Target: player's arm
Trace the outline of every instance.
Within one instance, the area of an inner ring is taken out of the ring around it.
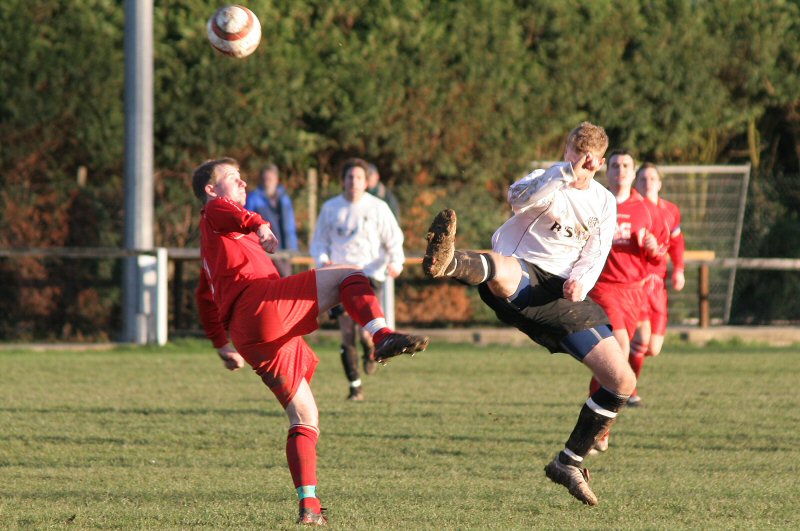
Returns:
[[[567,163],[558,163],[546,170],[536,170],[511,185],[508,192],[508,200],[515,214],[521,213],[532,209],[543,210],[552,202],[553,193],[569,185],[575,178],[571,165]]]
[[[564,297],[573,301],[579,301],[584,300],[589,291],[593,288],[599,277],[611,249],[616,228],[616,204],[609,202],[597,228],[589,237],[564,286]]]
[[[317,267],[322,267],[331,263],[330,251],[331,249],[330,223],[328,217],[328,209],[324,204],[316,224],[309,250],[311,256],[314,260]]]
[[[393,278],[399,276],[402,271],[405,260],[405,255],[403,249],[404,237],[401,229],[395,217],[387,203],[381,203],[380,218],[381,222],[379,226],[381,244],[387,255],[387,273]]]
[[[261,225],[270,225],[257,213],[246,209],[240,205],[228,199],[220,198],[208,202],[204,209],[204,215],[215,232],[223,234],[234,233],[242,233],[246,234],[257,231]]]
[[[286,249],[290,251],[298,251],[296,220],[292,202],[287,193],[282,196],[282,215],[281,219],[283,223],[284,231],[284,237],[286,241],[283,242]]]
[[[237,370],[244,365],[244,360],[229,342],[227,333],[220,319],[218,309],[212,295],[206,272],[201,270],[198,286],[195,293],[196,300],[202,325],[208,338],[216,349],[226,368],[233,371]]]
[[[659,244],[657,236],[652,232],[644,228],[643,227],[637,235],[639,246],[646,261],[653,264],[658,264],[665,255],[667,247]]]
[[[684,237],[678,225],[676,234],[674,230],[670,240],[669,251],[669,255],[673,265],[672,283],[673,287],[676,291],[682,290],[685,284],[684,263],[685,242]]]
[[[214,231],[221,234],[238,233],[247,234],[255,232],[259,238],[261,245],[267,253],[276,252],[278,245],[277,237],[272,233],[270,225],[258,213],[247,210],[240,205],[225,198],[213,200],[206,204],[204,211],[207,220]]]

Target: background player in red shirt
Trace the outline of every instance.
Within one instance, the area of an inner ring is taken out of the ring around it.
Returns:
[[[193,192],[204,204],[200,219],[202,271],[196,295],[201,320],[207,335],[228,369],[237,370],[247,361],[284,407],[290,422],[286,446],[287,461],[300,501],[299,524],[326,525],[316,493],[316,445],[319,434],[317,406],[309,385],[319,360],[302,337],[318,328],[317,317],[340,302],[360,326],[372,333],[375,343],[375,360],[383,361],[403,353],[412,353],[426,349],[428,338],[396,333],[387,327],[383,312],[364,273],[354,266],[331,266],[281,278],[265,251],[272,254],[278,248],[278,240],[260,215],[245,209],[246,183],[240,176],[238,163],[234,159],[226,158],[206,162],[193,171]]]
[[[647,275],[647,263],[658,259],[660,251],[657,238],[652,232],[661,230],[659,224],[654,222],[654,216],[643,197],[633,187],[635,176],[635,163],[632,154],[625,150],[614,150],[608,158],[607,177],[609,189],[617,201],[617,225],[610,253],[598,280],[589,296],[605,310],[611,323],[614,335],[635,372],[638,360],[630,357],[630,342],[635,332],[640,310],[644,299],[643,283]],[[608,440],[607,434],[594,447],[601,452],[607,450]],[[590,394],[595,393],[601,384],[593,377],[590,384]]]
[[[666,255],[662,255],[657,263],[648,263],[648,277],[646,283],[647,296],[641,312],[636,334],[632,342],[631,350],[643,356],[657,356],[662,350],[668,317],[668,299],[666,283],[668,270]],[[684,267],[685,242],[681,229],[681,215],[678,206],[659,197],[662,184],[662,177],[656,165],[649,163],[645,163],[638,169],[635,185],[640,194],[646,197],[647,202],[656,206],[668,230],[667,246],[669,256],[673,263],[672,286],[676,291],[682,290],[685,284]]]

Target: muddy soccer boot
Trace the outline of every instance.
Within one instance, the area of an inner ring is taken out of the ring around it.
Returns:
[[[552,481],[566,487],[571,495],[588,505],[597,505],[598,499],[591,489],[588,484],[589,478],[588,470],[570,464],[566,464],[561,461],[558,454],[544,469],[547,477]]]

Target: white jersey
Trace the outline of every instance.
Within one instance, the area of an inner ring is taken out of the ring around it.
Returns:
[[[318,267],[328,263],[354,265],[362,268],[367,276],[381,282],[385,280],[387,265],[392,264],[401,269],[405,260],[403,249],[403,234],[395,218],[386,202],[367,193],[356,203],[351,203],[341,194],[323,203],[310,248],[310,252]]]
[[[579,281],[582,286],[581,301],[596,283],[611,248],[616,226],[616,201],[613,195],[596,181],[591,180],[588,189],[579,190],[568,185],[575,179],[571,164],[562,161],[545,170],[536,170],[513,184],[509,187],[508,200],[515,214],[495,232],[492,239],[493,251],[505,256],[513,256],[535,264],[543,270],[566,279]]]

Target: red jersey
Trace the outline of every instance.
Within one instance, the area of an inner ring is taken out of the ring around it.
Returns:
[[[253,279],[268,278],[279,279],[280,275],[262,247],[255,232],[259,226],[266,223],[260,215],[245,209],[237,203],[225,198],[218,198],[207,203],[201,212],[201,261],[203,270],[196,293],[201,321],[208,337],[217,349],[228,342],[227,334],[234,302]]]
[[[648,275],[647,266],[647,261],[657,259],[647,252],[644,246],[644,238],[648,232],[652,232],[653,222],[650,212],[643,197],[635,190],[631,190],[630,196],[626,201],[617,204],[617,223],[613,243],[605,265],[597,282],[629,284],[641,281]]]

